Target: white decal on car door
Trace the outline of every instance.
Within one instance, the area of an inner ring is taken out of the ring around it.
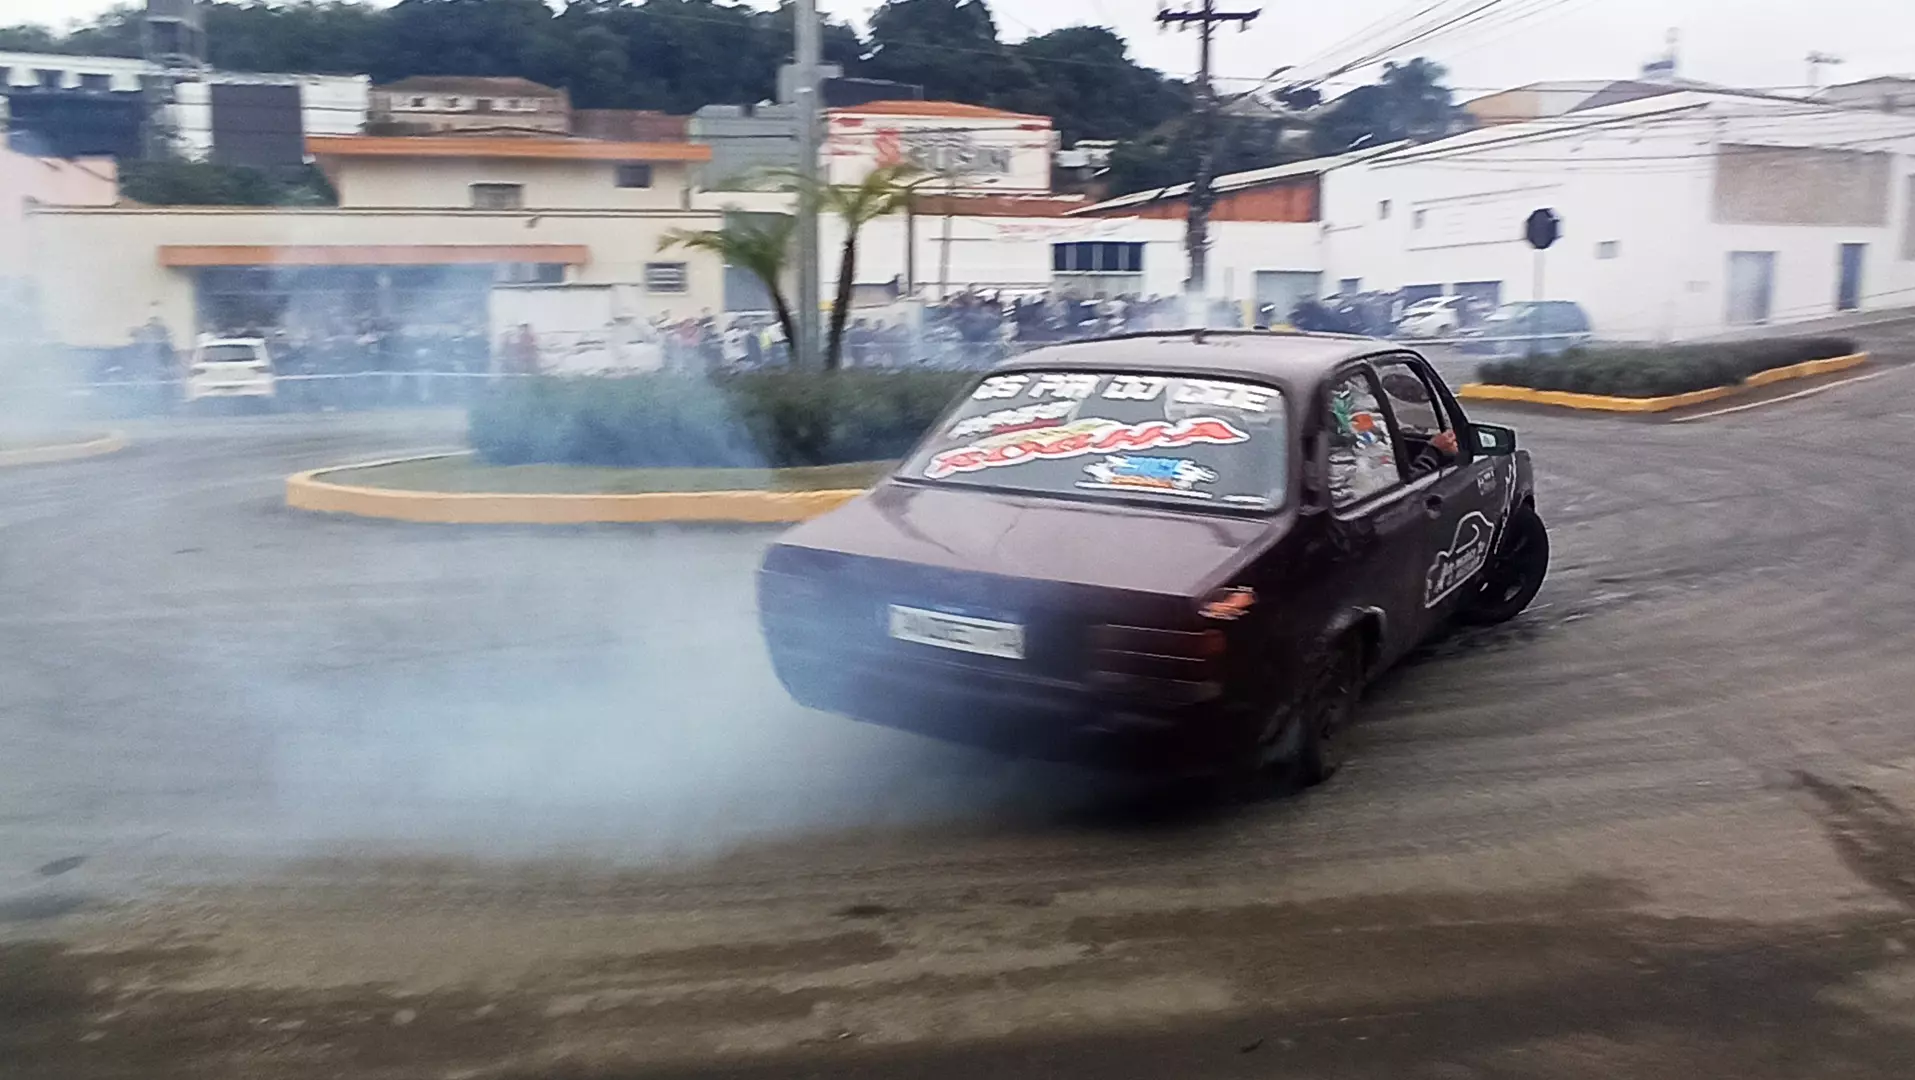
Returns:
[[[1425,608],[1433,607],[1474,577],[1487,564],[1495,531],[1494,525],[1486,515],[1472,510],[1459,521],[1452,543],[1448,549],[1437,554],[1426,576]]]

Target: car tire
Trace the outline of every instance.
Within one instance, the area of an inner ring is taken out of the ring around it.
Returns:
[[[1364,654],[1360,642],[1352,635],[1339,640],[1316,667],[1300,700],[1283,704],[1265,727],[1257,742],[1257,772],[1278,792],[1296,791],[1323,783],[1336,773],[1344,761],[1348,733],[1363,686]]]
[[[1498,549],[1485,571],[1479,591],[1459,614],[1459,620],[1469,625],[1486,626],[1507,622],[1527,608],[1541,588],[1547,573],[1549,558],[1549,536],[1543,521],[1533,508],[1522,505],[1513,511]]]

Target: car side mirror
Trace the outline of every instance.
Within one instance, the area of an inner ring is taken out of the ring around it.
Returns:
[[[1476,452],[1488,456],[1506,456],[1514,453],[1516,448],[1516,433],[1514,429],[1505,426],[1479,423],[1471,426]]]

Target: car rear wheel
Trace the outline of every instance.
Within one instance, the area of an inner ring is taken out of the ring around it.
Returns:
[[[1333,776],[1345,759],[1348,734],[1362,689],[1364,656],[1360,643],[1353,637],[1347,637],[1335,645],[1310,678],[1310,682],[1299,699],[1281,708],[1265,729],[1258,746],[1259,772],[1273,782],[1279,790],[1295,790],[1318,785]]]
[[[1460,621],[1473,625],[1493,625],[1508,621],[1526,609],[1542,586],[1549,564],[1549,540],[1546,527],[1533,508],[1523,505],[1512,513],[1501,544],[1486,570],[1481,589],[1459,615]]]

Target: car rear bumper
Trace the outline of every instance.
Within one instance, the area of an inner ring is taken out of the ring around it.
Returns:
[[[843,650],[767,635],[780,681],[800,704],[865,722],[904,730],[1009,756],[1080,764],[1111,770],[1172,776],[1213,773],[1229,765],[1242,743],[1233,710],[1225,700],[1193,700],[1204,695],[1190,684],[1095,686],[1036,676],[1019,676],[984,670],[959,660],[888,654],[882,657],[848,657]]]

